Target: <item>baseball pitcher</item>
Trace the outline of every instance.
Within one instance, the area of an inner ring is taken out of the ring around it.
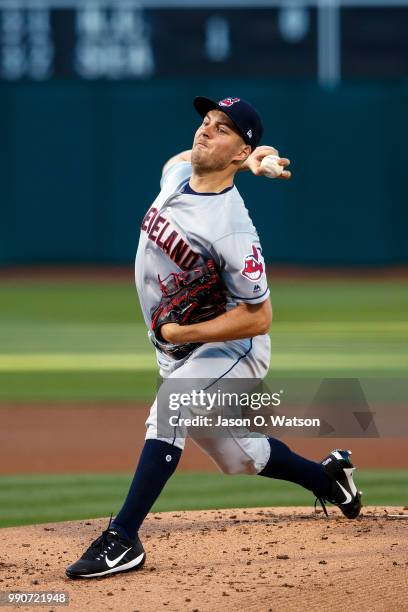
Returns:
[[[148,333],[156,352],[160,374],[164,381],[206,379],[220,381],[224,379],[263,379],[268,371],[270,359],[270,342],[268,333],[272,323],[272,311],[260,239],[234,181],[237,172],[247,170],[258,176],[267,175],[266,165],[261,165],[265,157],[279,154],[273,147],[259,146],[263,131],[260,115],[249,103],[237,97],[230,97],[217,102],[204,97],[196,97],[193,104],[201,119],[190,150],[174,156],[164,165],[159,194],[143,217],[135,265],[136,286]],[[184,448],[185,432],[179,426],[165,436],[158,426],[158,402],[156,397],[146,423],[146,440],[128,494],[120,511],[104,532],[66,572],[69,578],[93,578],[141,568],[145,561],[145,552],[138,535],[140,526],[176,468]],[[226,474],[247,474],[291,481],[311,491],[322,503],[329,502],[338,506],[347,518],[357,518],[361,508],[361,496],[354,483],[350,451],[333,450],[320,464],[295,454],[280,440],[262,435],[235,436],[232,428],[231,435],[192,438]],[[291,177],[288,158],[278,158],[280,177],[287,180]]]

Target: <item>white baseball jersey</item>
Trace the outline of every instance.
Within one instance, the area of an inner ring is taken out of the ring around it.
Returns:
[[[261,303],[269,297],[265,268],[259,237],[237,188],[233,186],[218,194],[196,193],[188,186],[192,170],[190,162],[179,162],[170,167],[162,178],[160,192],[142,220],[140,239],[135,262],[135,277],[138,294],[146,325],[151,328],[151,314],[160,302],[161,295],[158,274],[162,280],[172,272],[179,272],[205,263],[210,257],[214,260],[228,292],[228,309],[240,302],[254,304]]]
[[[151,315],[162,297],[157,275],[162,279],[172,272],[176,273],[203,263],[210,258],[214,259],[229,294],[228,308],[234,307],[238,302],[259,303],[269,298],[265,267],[258,235],[237,189],[233,186],[218,194],[197,194],[190,189],[191,163],[181,162],[169,168],[161,180],[161,191],[143,219],[135,266],[136,285],[143,314],[151,336]],[[266,377],[270,356],[270,342],[268,334],[246,339],[203,344],[187,357],[177,361],[155,349],[162,379],[185,378],[193,382],[201,378],[219,380],[226,378],[249,379]],[[254,433],[236,436],[235,428],[228,428],[224,435],[196,440],[192,432],[192,438],[216,463],[223,472],[252,474],[260,472],[269,460],[270,448],[266,436]],[[161,438],[158,429],[158,405],[156,397],[146,423],[146,439],[161,439],[182,449],[185,443],[185,433],[175,430],[172,438]]]

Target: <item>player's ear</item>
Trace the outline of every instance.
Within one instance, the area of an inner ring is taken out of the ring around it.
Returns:
[[[235,159],[240,162],[243,163],[250,155],[252,151],[250,145],[244,145],[241,149],[239,153],[237,155]]]

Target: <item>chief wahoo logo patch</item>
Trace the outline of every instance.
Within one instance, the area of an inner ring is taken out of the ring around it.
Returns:
[[[264,271],[264,265],[262,257],[260,252],[254,244],[252,244],[252,253],[245,256],[244,260],[243,269],[241,270],[241,274],[248,279],[253,282],[258,281]]]

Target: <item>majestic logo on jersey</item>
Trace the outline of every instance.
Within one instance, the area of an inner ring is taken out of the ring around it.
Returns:
[[[248,279],[253,282],[258,281],[261,277],[264,270],[264,266],[262,258],[260,252],[254,244],[252,244],[252,253],[245,256],[244,261],[243,269],[241,270],[241,274]]]
[[[240,102],[240,99],[238,98],[229,98],[231,97],[218,101],[220,102],[218,104],[221,106],[229,107],[238,102]]]
[[[141,225],[141,230],[146,232],[148,239],[155,243],[160,249],[182,269],[186,270],[192,268],[200,257],[200,255],[194,251],[180,234],[164,216],[159,214],[159,210],[152,206],[146,214]]]

